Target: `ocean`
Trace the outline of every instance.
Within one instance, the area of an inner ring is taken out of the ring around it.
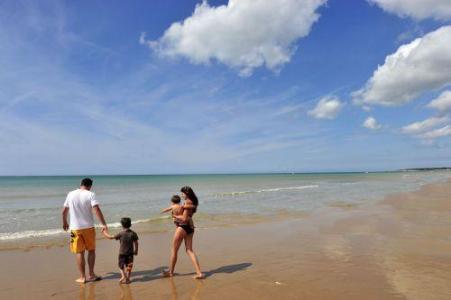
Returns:
[[[269,219],[276,215],[291,217],[308,213],[322,207],[338,205],[355,205],[377,201],[389,194],[414,190],[425,184],[446,181],[451,175],[451,171],[429,171],[415,172],[352,173],[275,174],[200,175],[103,176],[91,176],[94,181],[93,189],[112,231],[119,228],[119,221],[121,217],[127,216],[132,218],[136,230],[147,232],[159,232],[174,229],[169,216],[160,214],[161,209],[169,206],[171,196],[179,193],[180,188],[185,185],[191,186],[198,196],[200,203],[194,220],[197,227],[231,226],[258,220]],[[0,249],[66,243],[68,234],[61,230],[61,208],[68,192],[77,188],[82,177],[78,176],[37,176],[35,177],[0,177]]]

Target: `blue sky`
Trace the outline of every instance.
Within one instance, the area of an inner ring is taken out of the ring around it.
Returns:
[[[217,173],[388,170],[411,167],[451,165],[450,97],[446,93],[451,84],[449,48],[448,44],[451,7],[446,0],[427,0],[425,6],[404,0],[337,0],[217,1],[156,1],[3,1],[0,5],[0,78],[0,175]],[[435,98],[437,105],[429,105]]]

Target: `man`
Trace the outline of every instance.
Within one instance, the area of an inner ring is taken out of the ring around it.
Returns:
[[[95,194],[90,191],[92,186],[93,182],[90,178],[84,178],[81,182],[80,188],[68,193],[67,197],[64,203],[64,207],[62,212],[63,228],[66,232],[69,228],[71,232],[71,237],[70,248],[71,252],[76,254],[77,265],[81,275],[82,276],[75,281],[81,283],[101,280],[101,278],[94,273],[94,268],[96,255],[95,250],[95,234],[93,210],[103,227],[102,231],[108,229],[102,212],[99,207],[99,203],[95,198]],[[89,277],[86,277],[85,270],[85,251],[88,251],[88,257]],[[68,212],[70,217],[70,226],[68,223],[67,218]]]

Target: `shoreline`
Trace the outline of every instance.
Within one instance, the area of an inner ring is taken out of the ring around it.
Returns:
[[[207,277],[205,281],[197,281],[191,278],[193,268],[181,247],[176,272],[180,274],[172,279],[161,278],[160,273],[167,264],[172,232],[140,235],[140,254],[136,259],[132,285],[125,286],[117,284],[118,272],[116,265],[118,244],[114,241],[98,240],[96,272],[104,277],[103,281],[81,285],[72,282],[77,276],[74,256],[64,247],[57,247],[33,249],[27,252],[14,250],[0,252],[0,260],[7,271],[0,275],[0,298],[32,299],[108,299],[115,298],[128,299],[149,297],[178,299],[188,297],[206,299],[214,297],[233,299],[247,298],[268,299],[439,299],[450,299],[451,292],[451,226],[447,226],[451,217],[451,178],[444,183],[428,184],[413,192],[389,195],[378,203],[353,206],[324,207],[313,212],[307,217],[224,228],[198,229],[195,235],[194,246]]]
[[[202,213],[198,214],[196,220],[196,225],[201,229],[206,229],[264,223],[269,223],[282,220],[304,218],[314,213],[316,210],[329,207],[349,209],[362,205],[373,205],[384,201],[385,198],[399,195],[399,191],[394,193],[389,193],[379,198],[368,200],[368,203],[358,203],[344,200],[338,196],[336,201],[329,203],[322,207],[311,210],[301,210],[297,209],[292,211],[285,209],[281,209],[275,210],[269,214],[255,213],[224,213],[220,214]],[[13,250],[24,251],[29,251],[37,248],[64,247],[67,243],[68,233],[59,228],[52,228],[54,229],[29,230],[18,232],[6,232],[0,234],[0,252]],[[172,223],[167,216],[156,214],[147,219],[140,219],[133,222],[133,226],[142,234],[152,234],[168,232],[172,231]],[[413,189],[401,192],[401,194],[415,192],[426,186],[430,185],[439,184],[443,182],[451,182],[451,177],[432,183],[425,183]],[[108,225],[113,231],[120,230],[120,223],[113,222]],[[99,235],[97,235],[97,241],[103,238]],[[429,171],[415,171],[418,172],[431,172]],[[285,187],[280,189],[288,189]]]

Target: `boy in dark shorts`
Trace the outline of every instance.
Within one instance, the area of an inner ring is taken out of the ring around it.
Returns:
[[[109,239],[114,239],[120,241],[120,245],[118,261],[118,265],[120,269],[122,277],[118,282],[127,284],[131,283],[130,278],[133,265],[133,261],[134,255],[138,255],[138,236],[135,232],[130,229],[131,225],[131,219],[127,217],[121,218],[121,224],[124,230],[117,234],[113,236],[109,234],[107,230],[103,230],[102,232],[105,237]]]

